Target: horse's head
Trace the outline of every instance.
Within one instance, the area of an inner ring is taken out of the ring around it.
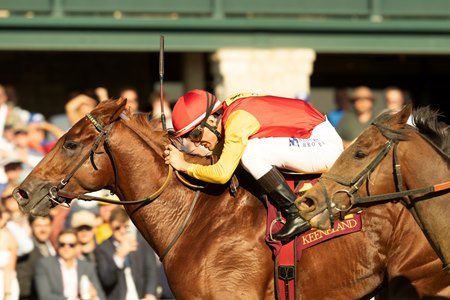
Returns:
[[[318,183],[312,188],[299,200],[298,205],[302,216],[311,222],[312,226],[324,229],[330,227],[330,217],[342,211],[346,212],[352,208],[352,202],[354,195],[363,196],[393,192],[396,188],[394,175],[392,171],[392,160],[384,157],[390,156],[397,141],[408,138],[403,132],[407,121],[412,111],[411,106],[407,106],[401,111],[394,115],[387,113],[380,115],[370,127],[361,133],[357,139],[344,151],[327,173],[323,174]],[[376,185],[372,184],[376,181]]]
[[[65,202],[56,193],[63,188],[73,192],[83,193],[113,186],[114,182],[114,171],[108,151],[108,139],[114,125],[125,108],[126,100],[121,99],[103,101],[89,114],[78,122],[63,136],[59,139],[54,147],[41,161],[14,192],[14,196],[24,211],[36,215],[46,215],[53,206]]]

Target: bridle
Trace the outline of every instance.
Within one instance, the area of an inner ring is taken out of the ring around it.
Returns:
[[[139,200],[134,200],[122,201],[109,199],[82,194],[65,191],[63,189],[81,166],[90,158],[93,168],[97,170],[94,160],[94,156],[95,152],[99,146],[103,142],[105,149],[109,156],[113,167],[115,179],[115,184],[114,188],[117,189],[118,177],[117,168],[113,153],[109,144],[108,138],[112,128],[116,122],[113,122],[105,126],[96,120],[90,113],[85,116],[94,126],[99,133],[95,139],[93,144],[89,151],[83,156],[71,171],[62,179],[58,185],[50,187],[47,195],[51,202],[57,205],[61,205],[66,207],[70,207],[70,203],[74,198],[89,201],[99,201],[112,204],[125,205],[144,205],[152,202],[158,198],[168,185],[173,173],[173,167],[169,164],[167,177],[161,187],[151,195]],[[175,235],[165,249],[159,256],[160,261],[163,261],[166,256],[176,243],[186,228],[200,195],[200,190],[207,186],[193,185],[179,175],[179,172],[174,171],[180,181],[189,188],[196,190],[195,196],[185,217],[181,225],[178,229]],[[140,138],[146,144],[150,146],[144,134],[127,124],[128,118],[122,114],[120,116],[123,124]],[[13,193],[19,193],[18,188]]]
[[[380,151],[368,164],[365,168],[350,180],[336,174],[324,173],[318,181],[325,199],[331,225],[333,227],[334,219],[333,209],[339,211],[342,217],[354,207],[361,205],[379,202],[385,202],[393,200],[402,201],[407,207],[411,207],[413,204],[408,196],[417,195],[424,195],[444,191],[446,194],[450,189],[450,181],[415,189],[404,190],[402,179],[401,168],[397,153],[397,148],[400,141],[389,137]],[[393,153],[393,168],[396,184],[396,192],[384,194],[363,197],[357,194],[359,189],[370,177],[370,176],[392,149]],[[341,185],[349,187],[349,189],[339,189],[330,197],[323,182],[324,179],[333,181]],[[338,207],[334,200],[335,195],[339,193],[344,193],[350,198],[350,205],[346,207]],[[379,124],[373,124],[384,136],[383,132],[390,129]]]
[[[107,203],[125,205],[133,205],[146,204],[151,202],[158,198],[167,186],[173,173],[173,169],[169,164],[169,169],[167,177],[161,187],[155,192],[149,196],[138,200],[122,201],[93,196],[65,191],[63,189],[81,166],[85,163],[87,159],[91,159],[91,163],[95,170],[97,170],[94,160],[94,155],[99,145],[103,144],[112,164],[114,172],[115,182],[114,188],[117,189],[118,177],[117,166],[109,142],[109,135],[112,128],[117,122],[113,122],[105,126],[96,120],[89,112],[86,117],[94,126],[99,133],[95,139],[93,144],[89,151],[84,155],[66,176],[62,179],[58,185],[52,186],[49,188],[47,196],[53,204],[69,207],[72,200],[76,198],[77,199],[89,201],[99,201]],[[142,133],[127,124],[127,122],[121,122],[128,128],[147,144],[148,144]],[[122,114],[120,118],[124,119],[125,118]]]

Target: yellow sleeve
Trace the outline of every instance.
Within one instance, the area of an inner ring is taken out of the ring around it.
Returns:
[[[207,166],[195,164],[191,164],[187,170],[187,174],[195,178],[212,183],[224,184],[230,179],[238,165],[248,142],[248,138],[259,130],[260,125],[256,118],[251,114],[242,110],[238,110],[230,114],[224,127],[225,138],[224,143],[223,150],[219,159],[214,165]]]

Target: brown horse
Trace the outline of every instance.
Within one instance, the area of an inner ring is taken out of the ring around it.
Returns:
[[[322,175],[320,183],[308,191],[300,201],[301,214],[316,226],[326,228],[330,223],[328,218],[330,211],[346,211],[356,206],[366,206],[399,199],[409,208],[443,261],[447,270],[449,268],[450,254],[450,224],[448,216],[450,209],[450,126],[438,120],[439,114],[427,108],[421,108],[414,112],[413,116],[415,127],[406,124],[412,112],[410,106],[395,114],[387,112],[379,116],[369,128],[365,130],[339,158],[327,174]]]
[[[146,114],[130,115],[124,110],[125,100],[101,102],[93,112],[75,125],[59,140],[54,148],[29,175],[16,191],[15,196],[24,211],[39,215],[45,214],[60,201],[64,191],[80,193],[106,188],[116,191],[122,201],[141,199],[159,190],[149,203],[125,206],[133,221],[157,254],[164,257],[163,264],[172,290],[177,299],[274,299],[273,261],[271,252],[265,242],[266,210],[264,203],[256,196],[255,182],[247,176],[240,177],[242,185],[235,198],[230,195],[226,186],[218,185],[209,185],[199,193],[183,183],[171,174],[162,156],[164,147],[169,141],[166,132],[149,129],[156,127],[156,121],[148,121]],[[363,227],[361,231],[333,239],[305,250],[298,264],[296,299],[355,299],[369,297],[378,293],[388,278],[404,276],[408,278],[421,294],[449,294],[450,279],[441,272],[439,260],[427,242],[422,232],[405,208],[398,204],[386,204],[383,208],[377,207],[369,208],[362,213]],[[189,157],[190,161],[208,163],[207,158]],[[186,221],[183,233],[179,230]]]

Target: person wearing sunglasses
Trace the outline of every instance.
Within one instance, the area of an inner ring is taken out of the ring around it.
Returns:
[[[126,211],[121,206],[116,206],[111,212],[109,223],[113,235],[108,239],[102,242],[94,251],[96,259],[97,271],[99,278],[108,300],[125,299],[156,300],[157,288],[158,283],[156,258],[152,249],[145,241],[141,234],[137,232]]]
[[[266,192],[271,200],[286,213],[286,225],[273,237],[278,240],[286,241],[297,234],[310,228],[309,223],[302,219],[295,204],[296,197],[277,168],[306,173],[317,173],[327,171],[343,150],[342,141],[334,128],[323,115],[308,103],[302,100],[249,93],[242,93],[229,97],[221,103],[214,95],[202,90],[192,90],[178,99],[172,113],[173,132],[172,136],[176,138],[187,138],[196,145],[201,145],[221,156],[215,164],[206,166],[186,162],[182,153],[173,145],[167,145],[164,153],[166,162],[176,169],[205,182],[224,184],[229,181],[239,164],[254,177]]]
[[[69,300],[82,299],[87,298],[83,295],[87,292],[89,295],[88,299],[106,299],[93,264],[87,261],[78,258],[79,250],[79,246],[76,232],[72,229],[65,229],[58,234],[57,241],[57,256],[42,257],[38,262],[36,267],[35,280],[37,292],[39,299],[65,299]],[[89,281],[87,287],[82,286],[81,279],[87,277]],[[83,291],[84,287],[87,291]]]

